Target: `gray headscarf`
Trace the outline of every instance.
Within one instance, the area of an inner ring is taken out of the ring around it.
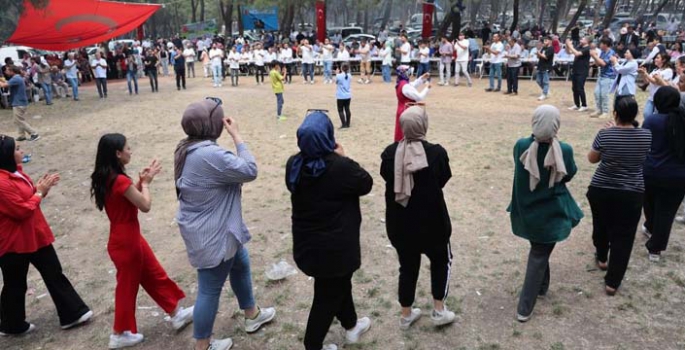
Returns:
[[[413,179],[413,173],[428,167],[427,159],[425,150],[421,141],[425,139],[428,127],[428,118],[424,108],[417,106],[413,106],[406,109],[400,116],[400,122],[401,128],[404,134],[404,139],[399,142],[396,151],[394,163],[394,183],[395,201],[405,207],[407,206],[411,195],[414,184]]]
[[[560,144],[557,138],[557,133],[560,127],[560,115],[559,111],[556,107],[549,105],[542,105],[534,111],[532,122],[534,142],[530,146],[519,158],[530,175],[530,188],[531,192],[535,190],[541,178],[537,160],[538,156],[539,142],[549,143],[550,146],[544,160],[544,167],[550,170],[549,188],[560,182],[567,174],[562,151]]]
[[[175,151],[174,168],[174,176],[175,180],[179,180],[185,164],[188,148],[196,143],[208,140],[214,141],[219,138],[223,130],[223,126],[224,112],[222,106],[218,105],[216,101],[207,99],[199,102],[192,103],[186,108],[181,121],[181,126],[188,137],[179,142]]]

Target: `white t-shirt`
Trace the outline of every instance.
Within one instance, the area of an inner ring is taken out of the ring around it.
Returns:
[[[469,39],[465,39],[461,41],[458,41],[459,44],[464,47],[463,49],[458,45],[455,43],[454,47],[456,51],[457,55],[457,62],[467,62],[469,59]]]
[[[211,60],[212,66],[219,67],[222,65],[223,50],[217,48],[215,49],[210,50],[209,55]]]
[[[313,53],[312,48],[305,46],[301,46],[302,63],[309,64],[315,63],[314,62]]]
[[[288,47],[289,48],[283,49],[282,48],[280,55],[280,59],[285,63],[291,63],[293,59],[292,53],[292,49]]]
[[[338,59],[344,61],[349,61],[350,57],[349,52],[345,49],[338,53]]]
[[[430,61],[430,50],[428,47],[424,47],[419,49],[419,62],[422,63],[429,63]]]
[[[667,83],[669,83],[673,78],[673,70],[669,68],[665,68],[667,69],[656,69],[650,74],[651,76],[660,75],[662,79],[663,80]],[[654,84],[650,83],[649,86],[649,95],[648,99],[649,101],[653,101],[653,97],[657,91],[661,86]]]
[[[322,48],[322,57],[324,61],[331,61],[333,58],[333,53],[332,55],[334,48],[330,45],[324,45]]]
[[[90,66],[94,68],[94,72],[95,78],[106,78],[107,76],[107,64],[105,59],[101,58],[102,59],[93,59]],[[96,66],[99,65],[101,66]]]
[[[392,56],[392,49],[390,48],[384,48],[381,50],[381,54],[380,54],[383,60],[382,63],[382,65],[389,66],[391,66],[393,57]]]
[[[369,45],[368,43],[360,47],[359,52],[360,57],[362,61],[367,62],[365,61],[369,61],[370,57],[370,50],[371,50]]]
[[[241,61],[247,63],[248,63],[252,60],[253,56],[252,52],[243,52],[240,57]]]
[[[257,50],[253,51],[254,57],[255,65],[260,66],[264,66],[265,59],[266,55],[266,52],[265,51],[260,49],[261,50]]]
[[[240,53],[231,51],[228,56],[229,66],[230,69],[239,69],[239,62],[241,58],[241,54]]]
[[[504,51],[504,46],[502,42],[498,42],[496,43],[492,43],[490,47],[491,51],[498,51],[498,54],[496,54],[492,53],[491,61],[490,62],[494,64],[497,63],[502,63],[505,52]]]
[[[412,45],[407,42],[402,44],[400,49],[401,51],[401,57],[400,62],[403,63],[410,63],[411,59],[410,60],[411,50],[411,46]]]
[[[183,56],[184,56],[187,63],[194,62],[195,60],[195,56],[196,56],[195,52],[192,48],[188,48],[183,51]]]
[[[78,70],[77,65],[77,61],[69,59],[68,58],[65,62],[65,66],[71,66],[71,68],[68,68],[66,72],[66,78],[77,78],[77,74]]]

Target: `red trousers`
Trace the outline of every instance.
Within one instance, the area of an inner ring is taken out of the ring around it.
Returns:
[[[132,235],[130,231],[126,233],[119,231],[124,227],[120,227],[116,230],[112,228],[108,245],[108,253],[117,270],[117,282],[115,294],[115,317],[113,329],[116,334],[125,331],[138,333],[135,316],[138,290],[141,285],[152,298],[166,313],[171,314],[176,310],[179,301],[185,297],[184,292],[167,275],[165,271],[159,263],[145,239],[139,233]],[[128,227],[132,229],[139,232],[139,228]]]

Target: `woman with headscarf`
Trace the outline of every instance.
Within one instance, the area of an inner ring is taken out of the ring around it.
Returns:
[[[402,131],[399,120],[402,113],[407,109],[408,105],[414,103],[422,101],[426,98],[428,92],[432,86],[428,80],[430,77],[430,73],[426,73],[419,77],[413,82],[410,83],[408,74],[410,67],[406,65],[402,65],[396,68],[397,79],[396,90],[396,94],[398,102],[396,117],[394,140],[396,142],[402,141],[403,137]],[[427,87],[420,92],[416,89],[425,83]]]
[[[451,229],[451,222],[442,190],[452,176],[447,152],[442,146],[425,141],[428,127],[428,118],[424,109],[418,106],[412,106],[403,112],[400,118],[404,139],[387,147],[381,156],[382,161],[380,174],[386,182],[386,228],[388,236],[398,255],[400,265],[399,288],[399,300],[402,310],[399,325],[401,329],[406,330],[421,316],[421,309],[413,308],[416,286],[419,275],[422,253],[431,260],[431,282],[434,309],[431,314],[431,319],[434,325],[441,326],[452,323],[455,319],[455,314],[445,308],[444,301],[448,295],[452,256],[450,243]]]
[[[55,240],[52,231],[41,210],[41,203],[48,194],[51,188],[59,182],[59,174],[46,174],[35,183],[23,170],[22,163],[24,152],[14,138],[0,134],[0,228],[0,269],[2,273],[2,292],[0,296],[0,336],[27,334],[35,330],[36,325],[26,322],[26,306],[27,276],[29,265],[33,265],[40,274],[56,308],[62,330],[69,329],[88,321],[94,314],[83,301],[65,275],[53,244]],[[11,340],[5,347],[13,348]]]
[[[288,160],[286,167],[286,186],[291,193],[292,211],[293,253],[296,264],[305,274],[314,278],[314,298],[310,312],[304,339],[305,350],[336,350],[337,346],[330,344],[322,345],[334,317],[338,319],[345,330],[347,343],[356,343],[362,334],[370,328],[371,322],[367,317],[357,318],[352,293],[352,275],[361,266],[360,235],[361,216],[359,197],[370,193],[373,183],[372,176],[357,163],[346,157],[342,147],[335,142],[333,125],[327,115],[320,111],[315,111],[307,116],[297,132],[299,152]]]
[[[190,264],[198,271],[198,295],[195,303],[194,326],[195,350],[227,350],[234,344],[230,338],[210,341],[223,287],[228,277],[240,308],[245,313],[244,324],[246,333],[254,333],[264,324],[272,321],[276,312],[274,308],[259,308],[254,300],[249,256],[245,244],[252,238],[242,218],[241,195],[242,185],[257,178],[257,166],[254,158],[239,134],[237,124],[233,118],[225,118],[221,100],[216,97],[189,104],[183,115],[181,125],[187,137],[180,142],[175,150],[174,175],[179,206],[176,219],[187,249]],[[235,154],[216,144],[224,128],[232,138],[237,150]]]
[[[668,86],[663,86],[654,94],[654,103],[657,113],[646,118],[643,124],[643,128],[650,130],[652,134],[651,149],[644,164],[645,192],[644,210],[645,216],[645,222],[642,230],[649,239],[646,244],[650,261],[659,261],[661,252],[666,250],[674,218],[685,195],[685,111],[679,107],[681,99],[680,93],[675,88]]]
[[[531,245],[524,284],[520,296],[517,313],[517,320],[524,323],[530,319],[538,296],[546,295],[550,281],[549,258],[556,243],[564,240],[569,237],[571,230],[582,220],[583,214],[566,186],[576,173],[577,168],[573,158],[573,151],[571,146],[557,139],[557,133],[560,127],[560,116],[558,108],[549,105],[542,105],[535,110],[532,121],[533,133],[530,137],[519,139],[513,151],[515,169],[511,202],[509,208],[512,230],[515,235],[528,240]]]

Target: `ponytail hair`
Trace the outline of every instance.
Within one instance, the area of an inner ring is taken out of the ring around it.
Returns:
[[[349,65],[348,63],[343,63],[341,67],[341,70],[345,73],[345,77],[346,81],[348,79]]]

